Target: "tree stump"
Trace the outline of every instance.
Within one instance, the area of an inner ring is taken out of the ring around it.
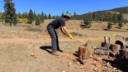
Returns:
[[[89,59],[90,55],[90,49],[86,48],[88,47],[80,46],[78,52],[79,61],[80,59],[81,61]]]

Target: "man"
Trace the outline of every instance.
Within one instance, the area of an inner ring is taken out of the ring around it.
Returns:
[[[63,34],[69,36],[69,38],[73,39],[73,37],[67,30],[65,26],[65,21],[68,21],[71,17],[71,16],[68,12],[65,16],[64,14],[64,17],[60,18],[58,18],[54,20],[50,23],[48,24],[47,29],[51,37],[52,45],[52,54],[56,56],[59,56],[59,53],[58,55],[56,51],[64,52],[61,50],[60,50],[58,42],[58,37],[56,32],[55,29],[58,29],[60,27],[61,30]]]

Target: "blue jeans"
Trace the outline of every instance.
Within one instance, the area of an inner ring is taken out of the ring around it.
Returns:
[[[52,52],[56,52],[57,50],[58,48],[59,50],[59,45],[58,38],[57,34],[53,26],[52,25],[48,25],[47,27],[48,33],[49,33],[51,37],[52,47]]]

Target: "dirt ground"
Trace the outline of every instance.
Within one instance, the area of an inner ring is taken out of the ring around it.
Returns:
[[[57,57],[50,54],[51,52],[51,40],[48,34],[47,33],[35,32],[28,31],[24,30],[27,28],[6,27],[2,26],[4,27],[0,27],[0,64],[1,62],[0,68],[0,72],[93,72],[93,70],[87,70],[83,68],[80,67],[82,66],[78,61],[75,65],[74,63],[74,59],[78,57],[75,54],[77,50],[78,52],[78,47],[81,45],[83,45],[83,43],[73,40],[69,39],[70,38],[65,37],[64,38],[62,34],[59,35],[59,39],[60,49],[62,49],[64,51],[63,53],[59,52],[57,52],[61,55]],[[85,36],[74,36],[74,38],[76,38],[85,42],[87,42],[89,39],[89,44],[88,46],[93,54],[94,47],[99,47],[104,40],[103,37],[105,36],[112,37],[113,41],[112,39],[113,44],[117,39],[121,39],[122,38],[117,38],[114,36],[119,35],[124,36],[128,36],[128,32],[114,32],[104,31],[100,31],[84,30],[82,29],[78,31],[84,35]],[[71,32],[77,32],[77,30],[68,30]],[[85,66],[85,68],[87,67],[89,66]],[[95,67],[94,65],[93,68]]]

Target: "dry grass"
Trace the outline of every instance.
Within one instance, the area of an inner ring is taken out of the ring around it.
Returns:
[[[61,34],[59,30],[57,30],[57,32],[59,35],[59,42],[60,48],[65,52],[63,53],[59,53],[62,54],[58,57],[56,57],[50,54],[49,52],[51,52],[51,49],[43,50],[39,48],[43,46],[51,46],[51,40],[46,30],[44,32],[34,31],[30,31],[24,30],[27,28],[25,27],[21,27],[15,28],[17,27],[12,27],[2,26],[4,27],[0,27],[0,59],[1,66],[0,64],[0,72],[60,72],[64,71],[69,72],[84,72],[84,69],[80,69],[80,65],[73,66],[69,66],[69,63],[73,63],[74,62],[70,59],[75,56],[73,55],[77,50],[78,52],[78,47],[81,45],[83,45],[83,43],[73,40],[72,40],[67,37],[63,37],[62,32]],[[67,24],[69,32],[74,32],[78,35],[74,34],[73,37],[83,41],[86,42],[89,40],[88,48],[90,48],[93,53],[93,47],[97,47],[101,46],[101,42],[105,41],[104,40],[104,36],[112,37],[112,43],[115,43],[116,39],[121,40],[123,39],[115,37],[117,35],[124,36],[128,36],[128,32],[127,31],[125,32],[111,31],[95,30],[76,28],[80,25],[81,21],[77,21],[75,19],[72,23],[72,21],[68,23]],[[49,24],[47,23],[50,22],[46,20],[46,24],[43,25]],[[30,55],[33,53],[35,56],[35,57]],[[72,25],[68,25],[69,23]],[[127,28],[126,26],[125,28]],[[77,23],[79,24],[76,24]],[[64,55],[65,54],[67,55]]]

